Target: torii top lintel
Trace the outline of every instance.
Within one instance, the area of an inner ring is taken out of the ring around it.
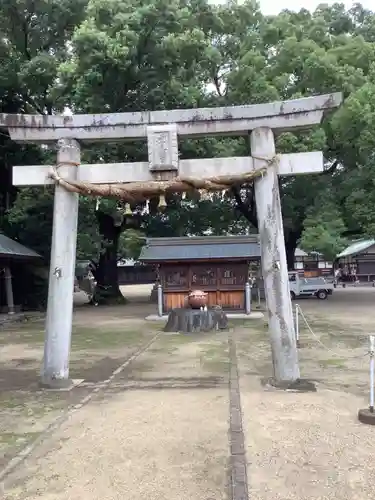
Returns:
[[[147,132],[150,126],[169,124],[175,124],[177,135],[188,137],[216,135],[241,135],[259,127],[268,127],[280,132],[297,128],[305,128],[320,123],[325,111],[338,107],[342,101],[342,93],[329,94],[284,101],[261,104],[223,107],[155,111],[126,113],[90,114],[79,114],[70,116],[56,115],[36,115],[0,114],[0,127],[8,128],[11,138],[19,142],[48,142],[66,138],[72,138],[87,142],[138,139],[147,137]]]

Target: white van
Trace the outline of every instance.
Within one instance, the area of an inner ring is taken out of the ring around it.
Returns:
[[[303,297],[314,296],[321,300],[327,299],[328,295],[332,295],[334,287],[332,283],[328,283],[323,277],[309,278],[300,277],[297,271],[293,271],[288,273],[289,277],[289,284],[291,297],[292,301],[298,297]]]

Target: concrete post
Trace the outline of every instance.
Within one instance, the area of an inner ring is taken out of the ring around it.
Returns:
[[[72,193],[57,185],[55,189],[52,238],[46,326],[46,333],[41,381],[42,385],[55,388],[70,386],[69,375],[69,365],[73,307],[73,295],[75,271],[78,209],[79,198],[78,194]],[[59,174],[66,179],[76,179],[80,157],[80,148],[78,142],[72,139],[59,139],[58,144],[57,164]]]
[[[245,310],[246,314],[250,314],[251,312],[251,290],[250,283],[247,281],[245,285]]]
[[[163,295],[162,286],[163,285],[159,284],[157,285],[158,309],[158,316],[161,317],[163,316]]]
[[[14,300],[13,294],[12,279],[11,271],[9,266],[6,266],[4,270],[5,281],[6,301],[7,299],[8,314],[12,314],[11,315],[15,313]]]
[[[276,382],[292,382],[297,380],[300,375],[291,301],[289,287],[284,235],[280,200],[277,167],[275,163],[269,166],[266,160],[274,158],[275,154],[275,146],[273,132],[268,128],[257,128],[251,132],[251,151],[256,169],[267,167],[267,173],[255,180],[255,191],[261,250],[262,269],[269,322],[269,330],[273,362],[274,376]]]

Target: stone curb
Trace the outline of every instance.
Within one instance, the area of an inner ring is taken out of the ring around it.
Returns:
[[[229,431],[230,445],[231,491],[231,500],[248,500],[247,462],[246,455],[245,441],[242,423],[242,415],[237,362],[236,347],[233,337],[233,332],[230,332],[229,341],[229,355],[230,359],[229,388],[230,414],[230,426]]]

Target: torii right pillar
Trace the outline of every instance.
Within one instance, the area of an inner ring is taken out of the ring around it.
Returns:
[[[278,180],[278,166],[275,160],[276,151],[273,132],[271,128],[261,127],[253,130],[250,136],[251,154],[253,158],[255,169],[261,169],[266,167],[264,174],[255,180],[255,192],[261,252],[261,261],[268,317],[270,341],[272,353],[274,383],[281,386],[290,384],[298,380],[300,375],[290,292],[281,207]]]

